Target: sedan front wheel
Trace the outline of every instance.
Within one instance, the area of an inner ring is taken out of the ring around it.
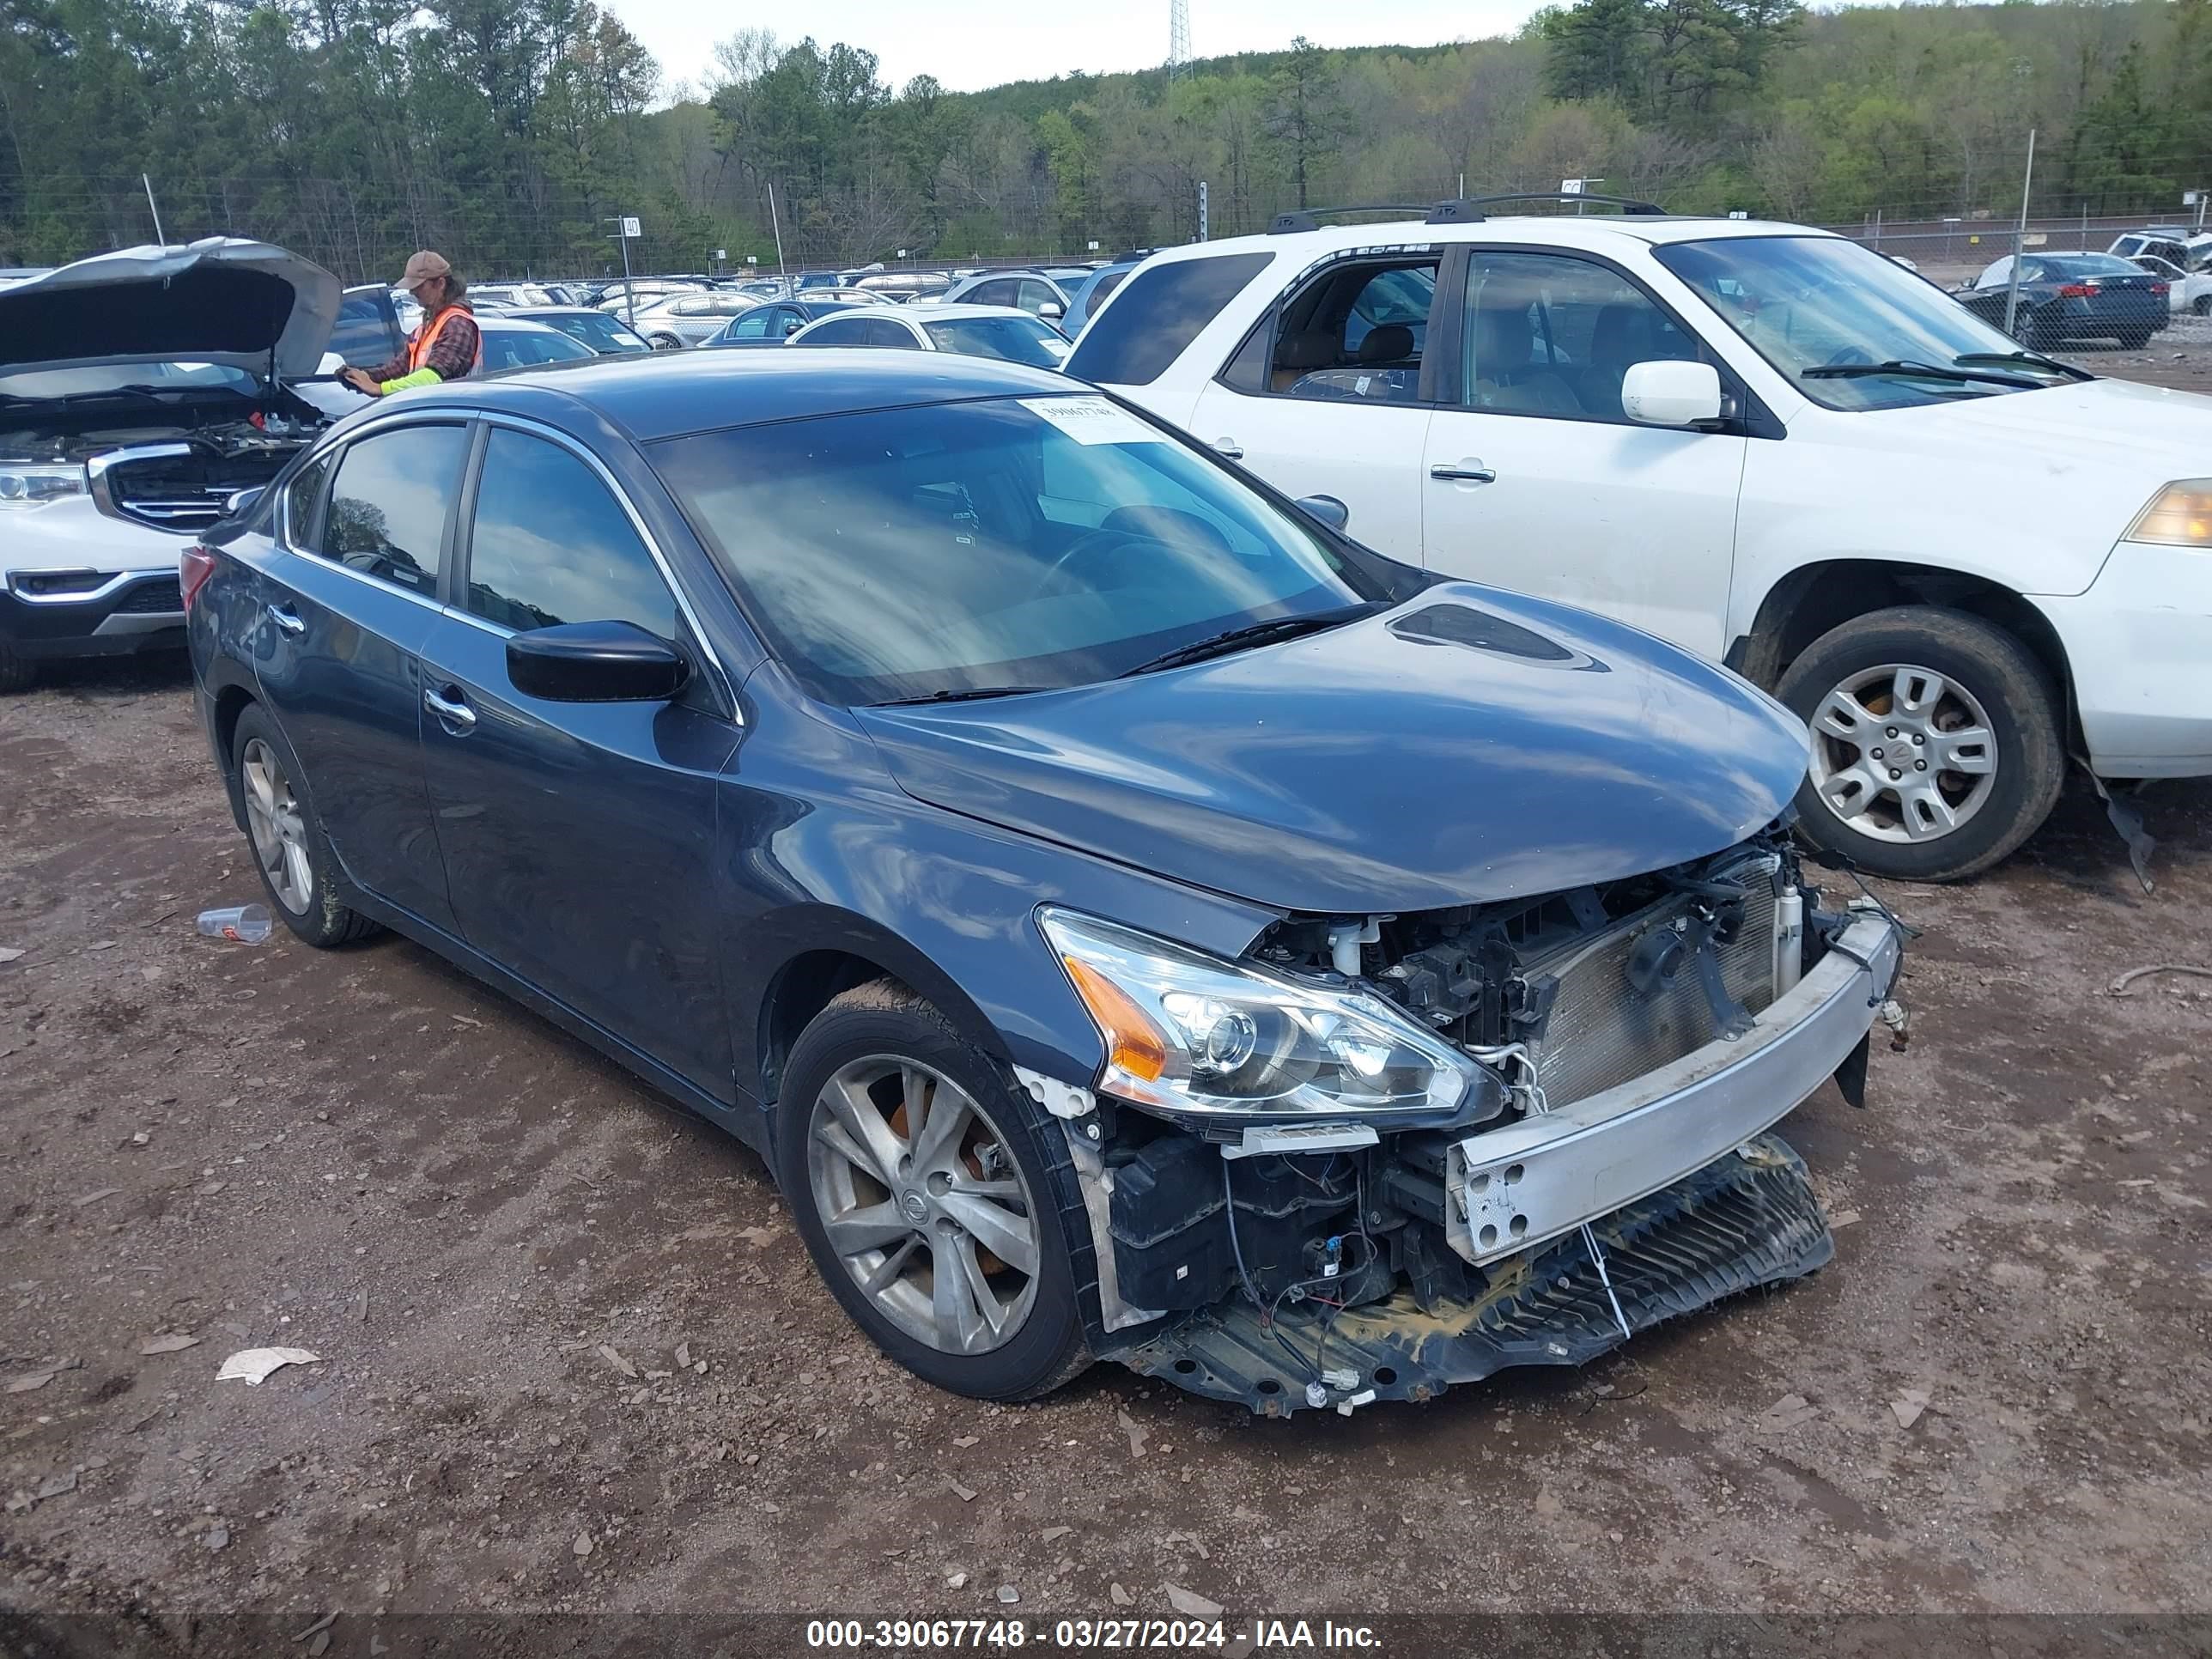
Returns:
[[[1050,1390],[1088,1364],[1058,1189],[1068,1176],[1066,1150],[1052,1145],[1057,1130],[927,1003],[893,981],[878,981],[836,997],[799,1036],[785,1070],[776,1146],[778,1176],[807,1246],[833,1295],[878,1348],[927,1382],[986,1400],[1022,1399]]]

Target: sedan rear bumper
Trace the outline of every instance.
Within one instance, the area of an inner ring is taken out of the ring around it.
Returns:
[[[1447,1158],[1445,1233],[1453,1249],[1471,1262],[1486,1264],[1560,1236],[1673,1184],[1772,1127],[1835,1072],[1865,1036],[1895,977],[1902,952],[1898,932],[1886,918],[1868,915],[1855,921],[1802,981],[1757,1015],[1751,1032],[1738,1041],[1716,1040],[1653,1072],[1565,1107],[1455,1141]]]

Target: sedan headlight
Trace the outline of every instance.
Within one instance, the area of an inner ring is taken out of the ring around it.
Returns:
[[[2212,548],[2212,477],[2173,482],[2166,485],[2138,516],[2123,539],[2142,543],[2187,547]]]
[[[0,462],[0,509],[34,507],[66,497],[87,493],[87,474],[82,464],[56,465]]]
[[[1179,1115],[1251,1122],[1346,1116],[1452,1120],[1480,1094],[1495,1095],[1498,1081],[1456,1049],[1371,994],[1303,984],[1252,964],[1231,962],[1095,919],[1048,908],[1039,913],[1040,925],[1099,1030],[1107,1051],[1097,1087],[1131,1103]]]

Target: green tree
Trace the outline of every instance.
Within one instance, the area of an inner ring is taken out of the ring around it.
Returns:
[[[1302,35],[1294,40],[1287,59],[1271,78],[1264,118],[1266,129],[1285,158],[1297,207],[1309,207],[1310,187],[1316,173],[1338,154],[1345,138],[1346,123],[1335,66],[1329,54]]]

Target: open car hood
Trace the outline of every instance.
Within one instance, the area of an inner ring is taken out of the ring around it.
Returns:
[[[930,804],[1272,908],[1326,914],[1401,913],[1532,896],[1658,870],[1727,848],[1781,815],[1805,774],[1810,740],[1796,717],[1739,678],[1661,641],[1590,613],[1468,584],[1439,584],[1391,612],[1289,642],[1103,684],[969,703],[863,708],[854,711],[904,791]]]
[[[281,380],[314,374],[336,323],[341,301],[340,281],[323,268],[271,244],[219,236],[182,246],[143,246],[86,258],[0,291],[0,374],[145,362],[199,362],[266,374],[271,368]]]

